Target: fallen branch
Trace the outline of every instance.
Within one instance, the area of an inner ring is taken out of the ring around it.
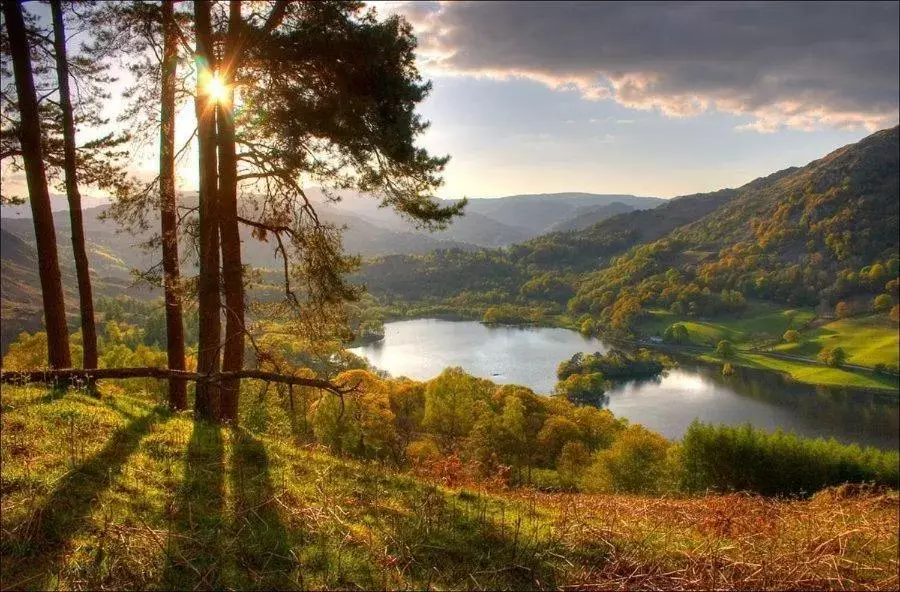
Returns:
[[[326,380],[255,370],[228,371],[205,374],[190,371],[148,367],[81,369],[74,368],[19,371],[0,371],[0,384],[16,384],[91,381],[106,379],[152,378],[164,380],[179,379],[200,382],[217,382],[247,378],[271,382],[316,388],[324,390],[340,395],[354,391],[357,387],[343,387]]]

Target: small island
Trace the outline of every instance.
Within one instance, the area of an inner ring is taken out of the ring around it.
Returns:
[[[593,354],[577,353],[560,364],[557,370],[558,381],[555,391],[558,396],[562,396],[574,403],[604,406],[607,401],[605,392],[613,382],[633,379],[652,378],[661,374],[663,370],[675,364],[667,357],[642,348],[631,354],[619,349],[613,349],[605,354],[598,352]]]

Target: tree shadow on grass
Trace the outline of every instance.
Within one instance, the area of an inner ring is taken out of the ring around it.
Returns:
[[[416,588],[483,589],[556,589],[562,582],[564,573],[572,568],[565,556],[570,554],[550,524],[526,508],[521,508],[477,494],[462,493],[449,495],[427,485],[406,498],[413,511],[390,519],[393,535],[389,551],[398,565],[404,565],[404,583]],[[602,560],[602,554],[594,554],[595,559]]]
[[[223,556],[222,541],[225,534],[223,508],[225,503],[224,492],[224,460],[222,433],[219,425],[202,421],[195,421],[185,457],[184,479],[168,515],[170,520],[170,535],[166,542],[166,564],[163,571],[161,587],[165,589],[221,589],[220,580]]]
[[[161,408],[157,408],[142,416],[126,415],[132,418],[130,422],[115,432],[103,448],[62,479],[41,507],[37,509],[27,523],[15,534],[4,533],[2,544],[2,573],[0,579],[3,590],[22,587],[48,587],[41,580],[59,573],[63,569],[67,544],[79,531],[90,514],[93,505],[120,474],[129,458],[137,449],[142,439],[166,412]]]
[[[234,552],[229,555],[233,562],[230,572],[229,587],[237,589],[295,589],[300,585],[291,578],[296,562],[292,555],[288,532],[279,513],[276,500],[277,492],[273,483],[269,455],[263,443],[249,432],[240,428],[235,428],[232,433],[232,452],[230,476],[234,500],[234,515],[231,535],[234,540]]]

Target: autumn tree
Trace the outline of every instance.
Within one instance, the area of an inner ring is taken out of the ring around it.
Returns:
[[[734,346],[730,341],[726,340],[721,340],[717,343],[715,351],[716,355],[722,358],[726,359],[730,359],[734,357],[736,353]]]
[[[836,304],[835,309],[835,315],[839,318],[845,318],[849,316],[852,312],[851,306],[845,301],[841,301]]]
[[[797,343],[800,339],[800,334],[797,330],[789,329],[783,335],[783,341],[787,343]]]
[[[873,302],[873,310],[876,312],[885,312],[889,311],[892,305],[892,299],[890,295],[886,294],[881,294],[876,296]]]

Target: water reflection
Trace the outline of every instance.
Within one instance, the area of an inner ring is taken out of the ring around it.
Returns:
[[[657,379],[626,382],[611,390],[609,409],[616,414],[644,424],[672,438],[680,437],[694,418],[709,422],[735,425],[748,422],[759,428],[773,430],[779,427],[810,437],[833,437],[841,442],[875,446],[886,449],[896,449],[900,440],[900,408],[896,395],[850,389],[808,386],[791,381],[779,374],[737,367],[732,375],[723,377],[719,366],[679,359],[680,367]]]
[[[737,367],[732,376],[722,376],[720,367],[683,359],[680,367],[654,379],[627,382],[618,385],[608,393],[604,405],[617,415],[647,426],[671,438],[679,438],[694,418],[709,422],[736,425],[748,422],[770,431],[780,427],[808,436],[833,437],[840,441],[896,449],[900,443],[900,405],[896,394],[885,395],[851,389],[813,387],[791,382],[778,374]],[[461,322],[421,319],[386,324],[384,341],[352,350],[393,375],[425,380],[435,376],[447,366],[460,366],[474,375],[490,379],[501,384],[523,384],[542,394],[552,392],[557,364],[578,352],[608,351],[608,347],[601,342],[568,330],[547,328],[487,327],[476,322]]]

